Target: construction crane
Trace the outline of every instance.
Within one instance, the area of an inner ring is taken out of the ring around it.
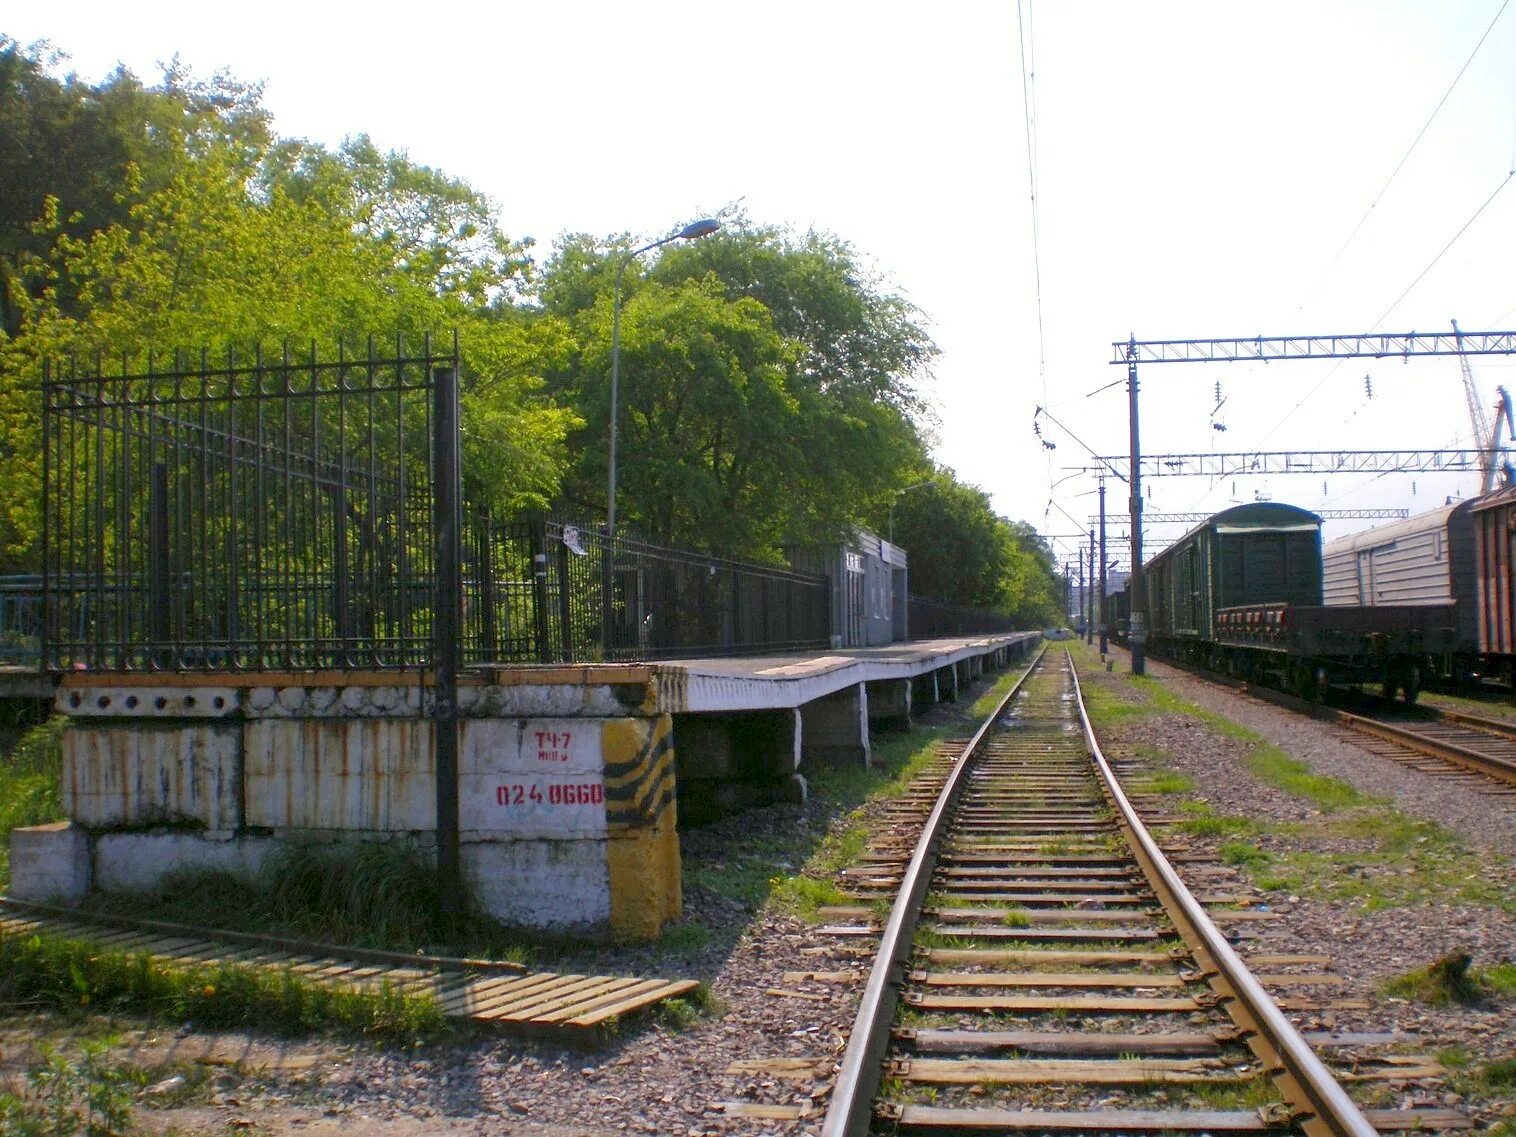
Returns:
[[[1502,420],[1506,423],[1509,438],[1516,442],[1516,422],[1513,422],[1511,399],[1503,387],[1497,388],[1499,396],[1493,430],[1486,417],[1464,347],[1463,333],[1459,329],[1456,320],[1451,320],[1452,327],[1457,345],[1467,405],[1474,436],[1474,445],[1483,447],[1481,458],[1481,494],[1489,494],[1495,487],[1498,473],[1497,458],[1501,450],[1499,434]]]

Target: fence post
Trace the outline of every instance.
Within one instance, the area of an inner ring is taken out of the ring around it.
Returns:
[[[482,643],[480,649],[482,661],[497,661],[500,657],[500,650],[494,586],[493,552],[496,528],[490,512],[486,511],[476,524],[479,537],[477,543],[476,571],[479,579],[479,602],[481,609],[481,629]]]
[[[461,614],[461,527],[457,372],[455,359],[447,366],[433,368],[433,469],[436,546],[436,573],[433,633],[436,830],[439,903],[443,915],[456,915],[462,911],[459,838],[458,767],[459,746],[457,692]]]
[[[571,570],[570,552],[566,544],[559,541],[557,553],[557,578],[558,584],[561,627],[561,638],[559,658],[563,662],[578,662],[575,652],[572,619],[573,609],[572,605]]]
[[[534,626],[537,659],[543,664],[553,662],[553,650],[550,637],[547,539],[545,519],[535,513],[529,520],[530,537],[529,541],[532,563],[532,575]]]
[[[167,465],[156,461],[151,468],[149,494],[148,573],[150,638],[153,644],[151,655],[153,667],[170,666],[171,636],[169,588],[170,569]],[[102,661],[92,661],[98,666]],[[118,666],[125,661],[117,660]]]
[[[42,553],[42,568],[40,609],[39,661],[41,671],[46,672],[54,666],[61,666],[61,660],[56,665],[51,658],[51,626],[54,616],[51,584],[54,576],[52,565],[52,545],[53,537],[50,519],[52,504],[51,430],[52,402],[53,398],[51,360],[43,359],[43,408],[41,428],[42,450],[41,458],[42,504],[40,542]]]
[[[342,667],[355,667],[354,650],[354,634],[350,596],[348,532],[348,489],[345,467],[338,467],[338,485],[331,492],[333,504],[333,578],[334,629],[338,643],[338,659]]]

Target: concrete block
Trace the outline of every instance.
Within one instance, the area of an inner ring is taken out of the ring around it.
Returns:
[[[89,893],[91,882],[89,838],[83,827],[67,821],[13,829],[10,835],[10,895],[16,899],[44,902],[77,903]]]
[[[802,727],[801,750],[806,761],[869,763],[870,743],[868,729],[868,703],[865,683],[858,683],[806,704],[801,709]]]
[[[399,718],[266,718],[246,723],[245,793],[247,826],[276,829],[326,829],[395,833],[435,829],[435,758],[430,721]]]
[[[472,841],[461,844],[460,857],[464,880],[476,904],[488,915],[505,925],[563,934],[584,933],[603,936],[610,931],[611,899],[606,840],[557,841],[539,840],[509,841]]]
[[[577,719],[468,719],[460,724],[459,826],[465,840],[485,840],[500,837],[563,840],[605,836],[607,829],[607,792],[603,738],[607,720]]]
[[[232,716],[240,710],[240,693],[236,688],[209,686],[177,687],[159,687],[75,686],[71,684],[59,688],[55,700],[56,709],[74,718],[171,718],[214,719]]]
[[[866,685],[868,716],[871,725],[888,729],[909,730],[911,723],[912,693],[913,682],[910,678],[869,681]]]
[[[241,837],[231,841],[209,841],[198,833],[179,831],[142,832],[101,834],[95,840],[93,854],[94,887],[103,891],[145,891],[157,887],[165,877],[175,872],[196,870],[223,871],[248,879],[256,878],[266,857],[277,845],[271,837]]]
[[[62,803],[67,816],[91,829],[99,829],[198,821],[209,829],[235,829],[241,827],[241,723],[172,724],[122,718],[111,722],[72,722],[63,734]]]
[[[687,714],[674,716],[674,738],[681,777],[696,779],[714,779],[738,776],[737,754],[731,726],[726,716]]]

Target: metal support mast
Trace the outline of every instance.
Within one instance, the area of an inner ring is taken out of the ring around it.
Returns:
[[[1099,649],[1103,657],[1108,649],[1108,633],[1106,616],[1107,606],[1107,590],[1106,586],[1107,560],[1105,495],[1105,478],[1101,477],[1098,484],[1099,497]]]
[[[1142,563],[1142,516],[1139,426],[1139,388],[1137,368],[1138,345],[1133,334],[1127,345],[1130,453],[1129,470],[1131,546],[1129,591],[1130,595],[1130,631],[1131,673],[1140,676],[1145,674],[1147,592]]]

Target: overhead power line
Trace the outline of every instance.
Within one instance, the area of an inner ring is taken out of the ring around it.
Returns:
[[[1396,179],[1459,83],[1508,6],[1509,0],[1504,0],[1457,74],[1383,185],[1376,194],[1348,236],[1319,277],[1300,307],[1309,301],[1355,239],[1380,201]]]
[[[1035,55],[1031,12],[1031,0],[1027,0],[1028,13],[1024,22],[1022,2],[1017,0],[1018,43],[1023,92],[1025,139],[1027,155],[1038,335],[1039,359],[1039,374],[1045,401],[1046,395],[1044,326],[1040,276],[1040,246],[1038,203],[1039,188],[1037,170],[1034,105],[1035,91]]]

